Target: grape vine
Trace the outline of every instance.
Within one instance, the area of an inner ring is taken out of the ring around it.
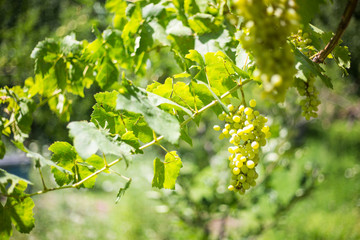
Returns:
[[[170,145],[177,145],[181,140],[192,145],[192,137],[187,126],[190,122],[200,123],[203,112],[211,109],[224,124],[214,126],[214,130],[221,131],[219,138],[229,139],[229,161],[224,161],[231,169],[229,190],[243,194],[256,184],[256,179],[260,178],[257,168],[261,163],[261,148],[265,146],[271,135],[267,119],[256,110],[256,100],[245,101],[245,92],[259,92],[267,102],[284,102],[289,87],[296,87],[303,98],[300,102],[306,120],[317,117],[317,110],[320,103],[314,83],[316,79],[321,79],[327,87],[332,88],[332,83],[324,68],[313,59],[314,54],[319,53],[332,36],[309,24],[299,10],[319,4],[305,1],[297,6],[294,0],[194,1],[135,1],[107,0],[106,7],[113,17],[112,22],[102,33],[94,26],[95,40],[90,42],[86,40],[80,41],[72,34],[61,39],[45,39],[37,44],[30,57],[34,60],[34,75],[24,80],[23,86],[5,86],[0,89],[0,102],[3,112],[0,119],[0,128],[2,135],[0,142],[0,158],[4,157],[9,146],[18,148],[31,158],[42,183],[42,189],[29,193],[26,189],[30,182],[0,169],[0,195],[5,198],[0,204],[0,239],[8,239],[12,234],[12,225],[22,233],[29,233],[34,227],[33,207],[34,203],[31,197],[53,191],[72,188],[92,188],[95,184],[97,176],[103,173],[114,173],[113,166],[121,162],[128,165],[134,155],[143,154],[145,149],[156,145],[167,152],[163,159],[156,157],[153,163],[154,169],[152,187],[174,189],[183,163],[177,152],[167,150],[159,141],[165,141]],[[51,156],[47,157],[29,148],[27,140],[32,130],[33,117],[37,110],[46,106],[60,120],[66,123],[71,142],[57,141],[50,145]],[[89,121],[71,121],[73,102],[80,98],[89,98],[86,89],[92,89],[94,85],[101,90],[93,96],[95,101]],[[155,57],[168,54],[167,58],[175,61],[180,72],[166,72],[166,78],[147,79]],[[344,72],[349,66],[349,54],[346,47],[337,45],[333,50],[333,60]],[[51,188],[42,174],[44,167],[49,167],[56,186]],[[118,191],[118,200],[130,186],[131,178],[116,172],[127,183]],[[232,101],[242,103],[226,105]]]

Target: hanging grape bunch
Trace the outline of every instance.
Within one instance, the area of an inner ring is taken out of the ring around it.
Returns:
[[[295,10],[297,5],[294,0],[238,0],[236,4],[238,12],[245,18],[245,22],[242,33],[240,37],[240,41],[244,49],[250,52],[254,59],[257,67],[253,74],[256,79],[262,82],[265,96],[270,96],[280,101],[284,101],[286,90],[292,85],[294,73],[296,73],[294,57],[291,48],[287,42],[288,37],[297,30],[299,25],[298,16]]]
[[[319,106],[321,102],[318,98],[319,91],[318,91],[314,85],[315,80],[315,76],[312,76],[307,79],[307,82],[304,82],[304,81],[300,79],[296,79],[296,83],[295,84],[298,91],[301,96],[304,97],[300,102],[300,103],[302,110],[302,114],[305,118],[306,120],[310,120],[311,117],[315,118],[318,116],[317,111]]]
[[[302,115],[307,119],[305,120],[310,120],[311,117],[315,118],[318,116],[317,111],[319,106],[321,102],[318,97],[319,92],[316,88],[314,84],[316,79],[314,75],[309,75],[307,78],[307,82],[299,78],[295,78],[295,86],[300,96],[304,97],[300,102],[302,110]],[[303,32],[302,30],[299,30],[297,34],[292,35],[291,41],[302,53],[310,58],[314,53],[313,47],[308,45],[311,41],[308,34]]]
[[[230,111],[230,114],[223,113],[219,115],[219,120],[226,122],[219,137],[220,139],[229,138],[229,142],[234,146],[229,147],[228,150],[230,154],[229,159],[229,167],[231,168],[232,174],[231,180],[228,189],[243,194],[252,186],[255,186],[258,175],[255,168],[258,164],[259,160],[259,151],[261,147],[266,145],[266,138],[270,137],[269,127],[265,125],[267,118],[261,115],[258,111],[252,110],[256,106],[256,102],[253,98],[249,103],[249,107],[241,105],[237,108],[230,104],[228,107]],[[220,131],[222,127],[215,125],[213,130]]]

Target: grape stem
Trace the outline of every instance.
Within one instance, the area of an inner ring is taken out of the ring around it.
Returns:
[[[323,63],[327,57],[334,49],[338,44],[346,29],[348,25],[355,10],[358,0],[349,0],[347,5],[342,16],[336,32],[324,49],[319,52],[312,57],[312,61],[316,63]]]

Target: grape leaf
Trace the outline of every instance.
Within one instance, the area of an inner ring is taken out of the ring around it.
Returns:
[[[220,94],[220,95],[223,94],[235,86],[236,86],[236,83],[232,80],[233,79],[229,76],[235,73],[234,69],[227,64],[226,63],[224,57],[218,53],[212,53],[210,52],[206,54],[205,53],[206,73],[209,84],[213,90],[213,92],[215,88]]]
[[[3,141],[0,140],[0,160],[4,158],[6,152],[5,143],[4,145]]]
[[[118,157],[124,158],[128,158],[133,148],[123,142],[119,142],[111,138],[109,133],[105,130],[96,128],[93,123],[84,121],[78,122],[72,122],[67,125],[70,131],[70,136],[74,137],[74,146],[77,152],[82,159],[86,159],[93,155],[99,150],[106,155],[112,155]]]
[[[121,136],[121,140],[131,146],[134,147],[135,151],[135,153],[143,153],[143,151],[139,149],[140,147],[139,139],[134,135],[133,131],[128,131]]]
[[[97,169],[102,169],[105,165],[104,159],[99,156],[94,154],[90,158],[86,159],[86,163],[90,164],[92,166],[96,169],[99,170]],[[109,171],[105,171],[103,172],[107,172]]]
[[[193,31],[199,35],[202,35],[206,33],[214,32],[219,29],[219,25],[216,24],[216,22],[215,17],[209,14],[202,13],[198,13],[188,18],[188,22],[190,27]]]
[[[138,30],[141,24],[142,20],[142,18],[141,7],[139,3],[136,3],[131,14],[130,20],[127,22],[123,29],[122,36],[122,38],[124,42],[124,46],[127,46],[131,49],[127,49],[131,52],[133,50],[129,47],[134,45],[133,44],[131,41],[133,41],[134,37],[133,38],[134,35]]]
[[[172,143],[177,143],[180,135],[180,126],[178,120],[172,115],[162,110],[156,106],[158,98],[154,98],[154,96],[149,97],[145,90],[141,90],[133,85],[128,83],[123,85],[125,86],[127,91],[123,94],[119,94],[117,98],[116,106],[116,110],[126,110],[135,113],[139,113],[143,115],[145,120],[152,129],[157,133],[163,135],[165,139]]]
[[[227,29],[222,29],[215,32],[206,33],[206,34],[200,36],[196,36],[195,39],[195,44],[194,49],[198,51],[200,54],[204,55],[209,52],[225,51],[227,46],[231,41],[232,39]]]
[[[142,15],[144,19],[148,18],[152,18],[157,17],[163,13],[164,13],[165,9],[162,3],[155,4],[151,3],[142,8]]]
[[[182,22],[176,19],[174,19],[170,21],[166,29],[166,33],[169,35],[171,35],[179,37],[188,37],[192,35],[193,34],[191,29],[189,27],[185,26],[184,26]]]
[[[323,81],[326,86],[332,89],[333,87],[331,80],[328,76],[324,75],[325,70],[323,69],[317,64],[313,62],[306,56],[295,47],[291,45],[295,54],[296,64],[296,66],[295,66],[298,71],[295,77],[299,78],[305,81],[305,83],[310,76],[310,74],[312,74],[319,77]]]
[[[350,67],[350,53],[347,46],[338,46],[333,50],[332,55],[338,66],[342,69],[346,76],[348,74],[347,69],[351,68]]]
[[[120,188],[115,201],[116,205],[117,204],[121,198],[125,193],[126,191],[130,186],[132,179],[130,178],[125,184],[125,186]]]
[[[325,3],[325,0],[315,0],[317,1],[311,0],[300,0],[296,1],[299,7],[298,12],[301,17],[301,20],[304,25],[310,22],[313,18],[319,11],[320,10],[319,8],[321,4]]]
[[[12,234],[11,218],[10,217],[8,213],[1,203],[0,204],[0,239],[6,240],[9,239]]]
[[[35,205],[32,199],[29,197],[24,198],[24,199],[9,197],[5,205],[5,208],[9,215],[10,215],[12,222],[17,230],[22,233],[28,233],[34,228],[34,224],[35,220],[33,216],[33,209]]]
[[[104,57],[104,58],[101,65],[100,64],[97,70],[96,80],[102,89],[106,89],[113,88],[117,83],[119,75],[119,72],[117,68],[111,60],[110,58],[106,57]]]
[[[48,38],[43,41],[39,42],[34,49],[31,54],[31,58],[35,59],[35,73],[41,73],[43,77],[44,75],[48,73],[49,70],[52,66],[52,61],[55,60],[60,49],[59,42],[53,39]]]
[[[74,174],[73,173],[73,169],[77,156],[77,155],[73,146],[66,142],[54,142],[49,148],[49,150],[53,152],[53,155],[51,156],[51,160],[57,164],[59,166],[60,166],[69,171],[69,172],[65,173],[60,171],[56,168],[52,166],[52,172],[54,176],[56,183],[60,186],[62,186],[66,184],[69,184],[73,179]]]
[[[17,185],[21,182],[23,182],[27,184],[32,184],[32,183],[25,179],[19,177],[15,175],[11,174],[0,168],[0,184],[4,190],[5,188],[7,192],[7,194],[12,194],[16,186]]]
[[[182,162],[180,158],[177,154],[175,150],[171,152],[167,153],[165,157],[165,161],[163,163],[159,158],[155,158],[154,163],[154,176],[152,182],[152,186],[155,187],[162,189],[160,188],[170,189],[174,190],[177,177],[178,177],[180,170],[182,166]]]

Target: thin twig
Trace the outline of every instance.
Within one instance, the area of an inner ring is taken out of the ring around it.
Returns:
[[[327,45],[326,44],[325,48],[315,55],[312,59],[313,62],[318,63],[323,63],[327,57],[334,49],[338,44],[344,32],[347,27],[354,12],[357,4],[358,0],[349,0],[347,5],[341,18],[339,25],[335,34],[331,39]]]

